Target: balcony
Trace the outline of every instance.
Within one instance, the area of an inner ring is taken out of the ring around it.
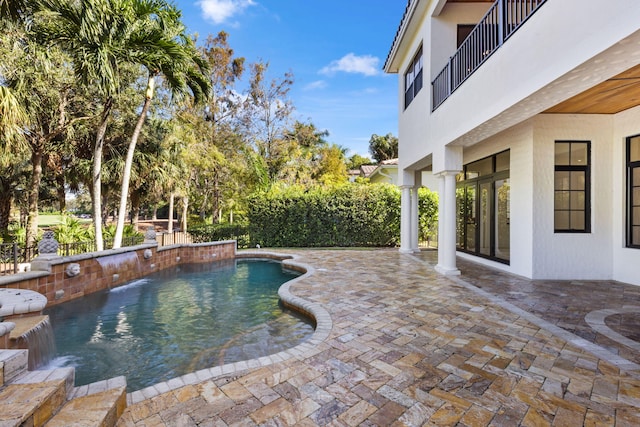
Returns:
[[[524,22],[544,4],[547,0],[497,0],[471,32],[432,83],[432,111],[434,111],[469,77],[524,24]]]

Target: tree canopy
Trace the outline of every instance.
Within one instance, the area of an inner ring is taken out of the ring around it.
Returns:
[[[348,183],[347,170],[372,161],[356,154],[347,159],[347,150],[332,140],[328,131],[318,128],[311,119],[299,120],[290,93],[296,79],[292,73],[272,77],[267,60],[250,64],[231,47],[229,34],[223,32],[198,40],[187,34],[178,9],[166,0],[40,0],[32,2],[0,0],[0,53],[3,58],[0,75],[0,234],[6,237],[12,216],[24,227],[29,244],[37,240],[38,210],[66,210],[65,196],[73,194],[78,202],[73,208],[85,212],[90,199],[93,236],[102,243],[104,224],[117,224],[106,233],[119,246],[126,222],[136,224],[140,215],[174,217],[174,208],[186,228],[187,223],[230,222],[245,219],[252,194],[278,187],[302,188],[339,187]],[[373,158],[378,161],[397,156],[397,139],[390,134],[383,137],[372,135],[370,145]]]
[[[369,151],[373,158],[377,163],[387,160],[393,159],[398,157],[398,138],[389,133],[381,137],[380,135],[373,134],[369,142]]]

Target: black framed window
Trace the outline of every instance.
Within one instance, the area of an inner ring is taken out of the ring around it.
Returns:
[[[627,138],[626,149],[627,177],[627,230],[626,246],[632,248],[640,248],[640,135]]]
[[[405,79],[405,109],[406,109],[423,86],[423,62],[422,47],[421,45],[412,62],[405,73],[404,77]]]
[[[554,204],[554,232],[559,233],[590,233],[590,141],[555,141]]]

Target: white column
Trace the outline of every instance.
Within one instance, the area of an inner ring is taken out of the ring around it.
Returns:
[[[444,171],[439,174],[440,183],[439,204],[439,225],[438,248],[438,263],[435,269],[440,273],[446,275],[459,275],[460,273],[456,265],[456,183],[455,178],[457,171]]]
[[[415,186],[410,189],[411,201],[411,234],[410,247],[413,252],[419,252],[419,238],[418,240],[419,232],[419,209],[418,188],[419,187]]]
[[[412,227],[411,190],[412,186],[406,185],[401,185],[401,214],[400,247],[399,251],[402,253],[412,253],[411,242]]]

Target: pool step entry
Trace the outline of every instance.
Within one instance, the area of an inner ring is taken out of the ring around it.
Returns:
[[[74,389],[73,396],[51,420],[47,423],[45,427],[66,427],[74,425],[82,426],[111,427],[115,425],[127,406],[126,397],[126,377],[117,377],[112,379],[91,384]]]
[[[109,427],[114,426],[126,407],[126,381],[123,376],[79,387],[74,387],[75,368],[58,368],[50,370],[28,371],[28,355],[26,350],[0,350],[0,426],[5,427],[15,426],[52,427],[75,425]]]

